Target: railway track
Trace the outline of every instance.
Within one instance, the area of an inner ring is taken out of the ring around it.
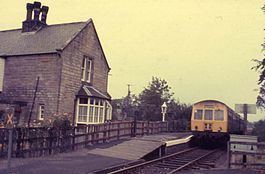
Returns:
[[[134,174],[132,173],[139,174],[151,174],[155,173],[164,174],[171,174],[176,173],[182,170],[189,169],[206,169],[214,167],[214,163],[216,159],[220,156],[221,156],[223,152],[219,150],[208,150],[195,148],[191,148],[185,150],[156,159],[131,166],[111,172],[108,173],[111,174]]]

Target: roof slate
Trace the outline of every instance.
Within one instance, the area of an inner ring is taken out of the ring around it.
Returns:
[[[32,54],[55,53],[59,50],[65,49],[63,48],[70,43],[70,41],[92,20],[88,20],[88,22],[81,22],[62,24],[51,25],[47,26],[36,32],[21,33],[21,29],[2,31],[0,31],[0,56],[4,57],[8,56],[27,55]]]
[[[92,86],[83,85],[79,91],[78,92],[77,96],[82,97],[94,97],[104,99],[110,100],[111,98],[109,94],[106,95],[102,93],[94,87]]]

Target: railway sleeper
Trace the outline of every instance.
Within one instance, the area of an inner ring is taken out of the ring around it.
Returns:
[[[176,164],[188,164],[186,163],[190,162],[190,160],[188,161],[189,160],[185,161],[183,161],[177,160],[179,161],[171,160],[169,161],[165,161],[162,163]]]
[[[162,163],[164,164],[159,163],[158,164],[154,164],[155,167],[162,168],[166,168],[175,169],[183,165],[180,164],[173,164],[175,165],[170,164],[166,164]]]
[[[189,159],[183,159],[180,158],[176,159],[172,159],[166,160],[164,161],[168,161],[181,162],[189,162],[191,160]]]
[[[213,162],[207,162],[204,161],[196,163],[199,165],[207,165],[213,167],[215,166],[215,163]]]
[[[199,167],[201,169],[208,169],[213,168],[208,165],[196,165],[196,167]]]

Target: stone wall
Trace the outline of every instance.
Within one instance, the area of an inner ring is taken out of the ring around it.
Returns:
[[[26,56],[8,57],[5,62],[5,65],[3,93],[0,94],[0,100],[10,102],[15,101],[26,102],[28,110],[30,110],[33,100],[36,86],[38,76],[39,78],[39,82],[37,91],[36,96],[35,105],[33,109],[32,120],[36,119],[37,114],[37,109],[40,104],[44,104],[45,108],[45,118],[52,116],[57,111],[58,99],[58,94],[60,78],[60,72],[62,61],[58,55],[54,54],[47,54],[45,55],[32,55]],[[28,117],[28,112],[27,115],[23,115],[23,117]]]
[[[107,90],[108,76],[109,69],[106,62],[97,37],[94,26],[91,21],[64,50],[61,55],[63,59],[62,77],[61,82],[60,94],[60,98],[59,113],[67,113],[73,116],[74,110],[74,101],[75,97],[81,86],[83,82],[81,81],[82,75],[81,67],[84,56],[87,56],[92,59],[92,81],[90,85],[92,85],[97,89],[101,91],[102,93],[107,94]]]

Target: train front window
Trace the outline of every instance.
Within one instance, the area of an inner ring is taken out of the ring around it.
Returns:
[[[223,121],[224,119],[224,111],[222,110],[215,110],[214,113],[214,119],[217,120]]]
[[[204,116],[204,120],[212,120],[213,118],[213,110],[205,110]]]
[[[203,110],[197,109],[199,110],[195,110],[194,113],[194,119],[197,120],[202,120]]]

